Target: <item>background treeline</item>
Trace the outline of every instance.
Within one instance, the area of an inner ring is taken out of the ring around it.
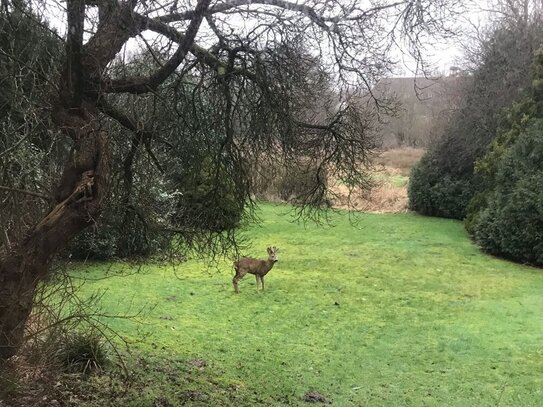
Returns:
[[[393,97],[397,104],[394,114],[383,118],[384,122],[378,131],[380,146],[385,149],[412,147],[417,148],[428,148],[442,132],[450,117],[450,113],[458,108],[462,102],[466,78],[462,70],[456,67],[452,67],[448,73],[439,73],[431,77],[402,77],[386,78],[380,81],[371,91],[380,97]]]
[[[543,52],[539,48],[543,42],[543,19],[539,12],[520,18],[503,18],[468,56],[475,65],[465,88],[463,106],[454,112],[441,137],[431,147],[412,172],[409,188],[410,208],[422,214],[466,220],[467,229],[482,248],[490,253],[522,262],[541,265],[543,261],[543,113],[541,105],[543,98]]]

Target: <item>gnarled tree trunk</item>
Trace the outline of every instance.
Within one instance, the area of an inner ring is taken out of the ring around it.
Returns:
[[[24,335],[24,327],[32,309],[34,295],[38,284],[47,274],[52,257],[72,238],[93,222],[99,214],[107,187],[109,172],[109,155],[106,136],[99,127],[96,118],[97,110],[90,108],[79,110],[77,116],[58,106],[53,113],[56,123],[62,128],[69,129],[74,141],[74,147],[55,195],[55,205],[41,221],[29,231],[23,241],[0,258],[0,361],[13,355],[21,345]]]

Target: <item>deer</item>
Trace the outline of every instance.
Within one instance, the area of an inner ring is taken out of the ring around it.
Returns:
[[[264,292],[264,278],[278,260],[277,254],[279,250],[275,246],[267,248],[268,258],[267,260],[262,260],[249,257],[242,257],[233,263],[236,273],[233,279],[233,285],[236,293],[239,293],[238,283],[247,273],[255,275],[256,279],[256,287],[258,292],[260,282],[262,290]]]

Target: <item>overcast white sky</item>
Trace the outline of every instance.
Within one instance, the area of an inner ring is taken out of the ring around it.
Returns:
[[[428,47],[426,55],[427,58],[435,68],[436,71],[443,74],[448,74],[449,70],[452,66],[462,66],[463,48],[467,43],[473,41],[478,31],[482,31],[489,22],[489,5],[493,0],[480,0],[474,1],[469,11],[463,17],[459,25],[461,32],[458,37],[447,40],[440,43],[435,43]],[[414,63],[408,58],[403,58],[403,67],[399,67],[401,71],[400,76],[412,76],[413,67]]]

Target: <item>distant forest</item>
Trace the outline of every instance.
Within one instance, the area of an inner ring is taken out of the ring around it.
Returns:
[[[467,76],[462,76],[458,70],[451,70],[451,75],[431,78],[418,77],[388,78],[381,81],[375,86],[373,93],[381,97],[385,96],[396,99],[398,104],[394,115],[382,117],[384,122],[380,130],[380,136],[382,147],[386,149],[405,146],[412,147],[426,148],[439,136],[450,119],[452,112],[460,107],[462,96],[462,89],[467,81]]]

